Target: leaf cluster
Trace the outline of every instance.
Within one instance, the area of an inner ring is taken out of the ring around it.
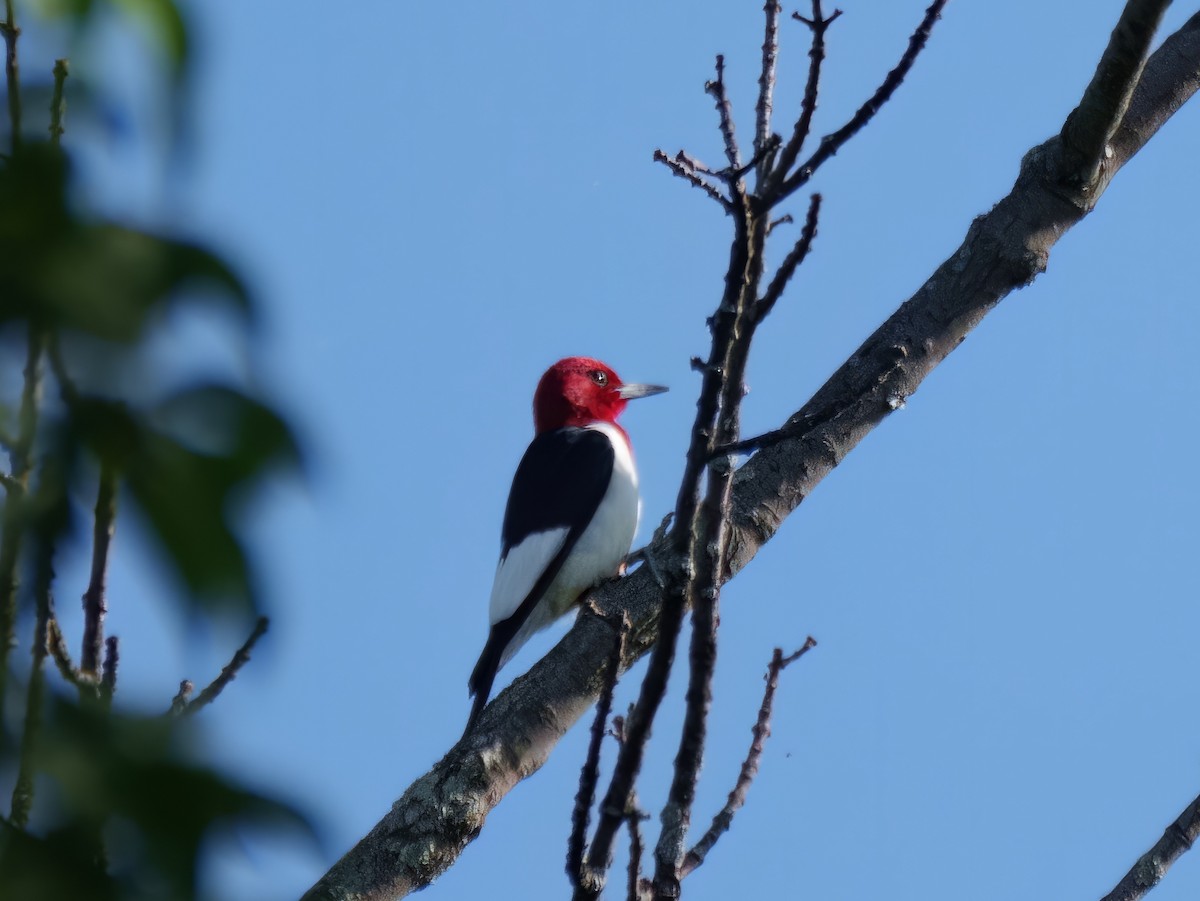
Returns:
[[[208,246],[165,229],[131,225],[86,208],[64,143],[68,63],[56,62],[52,89],[20,85],[21,66],[8,64],[8,146],[0,156],[0,448],[8,457],[0,466],[0,784],[13,795],[7,815],[0,808],[0,898],[194,898],[202,850],[218,828],[311,829],[297,811],[197,762],[195,713],[230,682],[266,629],[265,617],[218,677],[189,704],[190,682],[167,708],[172,689],[164,685],[162,716],[134,715],[117,704],[119,637],[103,635],[108,605],[106,576],[111,538],[132,512],[150,537],[152,554],[175,576],[180,590],[168,599],[194,619],[251,619],[262,606],[261,592],[240,522],[253,490],[280,470],[297,469],[301,455],[290,425],[270,404],[231,378],[185,372],[171,355],[153,354],[179,307],[231,321],[230,339],[249,347],[254,338],[254,300],[234,268]],[[187,72],[188,42],[185,24],[172,0],[67,1],[40,5],[66,18],[72,41],[85,40],[107,7],[149,32],[176,102]],[[92,522],[91,568],[85,591],[82,650],[76,663],[55,611],[54,596],[78,592],[76,566],[55,573],[68,536],[89,518]],[[21,107],[50,94],[49,139],[33,135]],[[20,32],[7,1],[0,28],[15,62]]]

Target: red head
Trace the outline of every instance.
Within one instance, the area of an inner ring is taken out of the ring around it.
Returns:
[[[535,393],[533,404],[535,431],[540,433],[565,426],[583,426],[596,421],[615,422],[629,400],[660,393],[668,390],[662,386],[624,383],[610,367],[595,359],[583,357],[568,357],[552,365],[542,377]]]

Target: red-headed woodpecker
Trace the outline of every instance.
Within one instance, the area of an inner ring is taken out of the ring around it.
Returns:
[[[617,574],[631,546],[639,516],[638,478],[629,438],[616,421],[629,400],[665,392],[662,386],[624,383],[609,366],[592,358],[570,357],[556,363],[541,377],[533,401],[535,436],[519,464],[510,491],[502,527],[501,551],[490,600],[490,635],[467,684],[474,700],[466,731],[470,730],[488,699],[496,673],[533,634],[567,612],[588,589]]]

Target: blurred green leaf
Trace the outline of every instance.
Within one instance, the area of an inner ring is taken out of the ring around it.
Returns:
[[[0,897],[25,901],[59,901],[65,899],[93,899],[97,901],[114,901],[118,897],[116,884],[95,864],[95,843],[75,828],[57,829],[43,838],[23,832],[0,819]]]
[[[213,286],[243,310],[248,310],[247,293],[228,267],[215,256],[198,247],[114,225],[91,225],[74,228],[46,257],[33,283],[36,295],[45,305],[45,311],[56,324],[82,330],[110,340],[130,341],[140,336],[149,309],[190,286]]]
[[[130,342],[142,336],[150,312],[163,302],[178,298],[188,289],[206,289],[205,298],[225,300],[246,316],[251,312],[247,290],[226,263],[207,250],[194,244],[112,224],[83,222],[71,214],[66,198],[67,168],[64,156],[46,143],[30,143],[0,170],[0,320],[23,318],[47,327],[75,329],[110,340]]]
[[[69,230],[70,220],[66,203],[67,164],[64,155],[46,142],[26,142],[0,169],[0,298],[0,318],[10,318],[23,299],[17,295],[20,276],[33,258],[39,257],[44,247],[55,244]]]
[[[232,509],[250,485],[277,467],[300,465],[299,450],[287,424],[273,410],[230,387],[202,384],[179,391],[145,414],[110,400],[86,398],[73,405],[71,415],[82,441],[105,462],[116,467],[193,601],[210,608],[227,604],[245,613],[256,609],[256,590],[241,541],[232,524]]]
[[[189,44],[186,27],[176,3],[171,0],[113,0],[114,5],[139,22],[171,62],[174,72],[178,76],[188,62]]]
[[[175,0],[110,0],[109,5],[136,23],[146,33],[171,64],[174,75],[178,77],[188,62],[189,54],[189,40],[185,23]],[[77,29],[85,26],[99,4],[92,0],[34,0],[31,4],[35,11],[46,17],[69,19]]]
[[[78,825],[83,840],[76,843],[86,852],[86,838],[116,820],[120,828],[105,832],[113,878],[122,886],[122,897],[143,896],[186,899],[195,897],[197,855],[207,833],[214,828],[244,825],[293,830],[311,837],[314,831],[306,818],[292,807],[243,788],[217,772],[187,762],[182,754],[192,733],[187,724],[170,717],[147,718],[103,713],[98,709],[55,698],[38,749],[39,768],[55,782],[53,817]],[[68,893],[57,898],[93,898],[94,894]]]

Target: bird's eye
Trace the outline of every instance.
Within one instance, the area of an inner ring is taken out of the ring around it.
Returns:
[[[605,386],[608,382],[608,377],[606,373],[600,370],[594,370],[589,372],[589,376],[593,382],[599,386]]]

